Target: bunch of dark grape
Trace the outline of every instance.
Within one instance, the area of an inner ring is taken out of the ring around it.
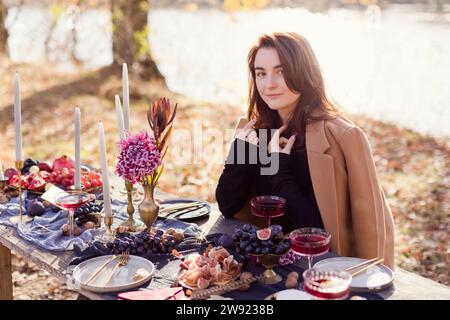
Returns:
[[[268,229],[264,229],[258,230],[254,225],[246,224],[240,228],[236,229],[232,236],[235,246],[236,253],[248,256],[251,254],[272,254],[281,255],[287,252],[291,248],[288,240],[283,237],[282,227],[279,225],[273,225]]]
[[[86,222],[91,221],[95,223],[97,222],[97,219],[94,213],[98,213],[102,211],[103,207],[103,204],[95,204],[94,202],[90,202],[77,209],[76,210],[74,214],[74,219],[78,226],[83,226]]]
[[[136,234],[132,234],[128,232],[116,233],[116,239],[107,243],[106,246],[111,254],[119,254],[127,251],[131,254],[136,255],[142,255],[154,253],[169,253],[176,248],[179,242],[175,236],[171,234],[164,233],[164,231],[160,229],[153,229],[150,231],[147,229]]]

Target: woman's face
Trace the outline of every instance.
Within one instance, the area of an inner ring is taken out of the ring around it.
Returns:
[[[293,111],[300,96],[300,94],[290,90],[287,85],[284,78],[283,71],[277,51],[273,48],[260,48],[257,52],[254,63],[255,71],[255,80],[258,92],[264,101],[272,110],[276,110],[280,113],[289,114]]]

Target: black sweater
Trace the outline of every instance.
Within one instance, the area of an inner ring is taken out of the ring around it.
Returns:
[[[236,155],[238,143],[244,143],[247,157],[244,164],[237,164],[232,161],[234,153],[230,152],[222,174],[219,179],[216,191],[216,197],[220,211],[226,217],[231,217],[244,207],[253,189],[257,196],[262,195],[275,195],[287,199],[285,215],[279,218],[273,219],[273,223],[282,224],[285,228],[284,233],[302,227],[314,227],[323,228],[323,224],[313,191],[308,165],[306,150],[293,150],[290,155],[283,153],[279,153],[279,171],[273,175],[261,175],[261,168],[270,166],[270,164],[264,165],[258,160],[256,164],[250,164],[248,155],[252,152],[258,154],[258,147],[242,140],[235,139],[231,147]]]

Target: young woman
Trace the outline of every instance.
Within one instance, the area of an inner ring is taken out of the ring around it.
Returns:
[[[286,214],[273,223],[282,224],[285,232],[302,227],[316,227],[326,229],[331,235],[331,250],[343,256],[352,256],[370,259],[375,257],[384,258],[384,264],[394,267],[394,227],[392,215],[378,180],[373,158],[367,138],[361,129],[353,124],[326,95],[323,79],[318,62],[310,45],[305,38],[295,33],[276,33],[262,35],[248,53],[249,79],[249,104],[246,124],[239,124],[229,157],[239,152],[239,142],[245,145],[247,155],[263,147],[259,129],[277,129],[267,141],[270,156],[277,156],[278,171],[270,175],[263,174],[261,161],[253,162],[247,157],[245,163],[241,164],[228,160],[217,185],[216,196],[220,210],[225,217],[236,217],[255,224],[262,223],[249,212],[249,199],[256,195],[276,195],[286,199]]]

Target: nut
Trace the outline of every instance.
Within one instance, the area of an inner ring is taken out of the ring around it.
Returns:
[[[63,235],[67,235],[66,236],[70,235],[70,228],[68,224],[64,224],[62,227],[62,231]]]
[[[91,221],[89,221],[85,223],[84,226],[86,229],[94,229],[95,227],[95,223]]]
[[[82,232],[81,228],[76,226],[75,228],[74,226],[74,236],[79,236]]]
[[[299,274],[297,272],[293,271],[291,272],[287,275],[287,279],[288,278],[292,277],[295,278],[297,281],[299,277]]]
[[[240,276],[240,280],[246,280],[254,276],[253,275],[251,272],[243,272]],[[238,289],[241,291],[244,291],[249,289],[251,285],[247,284],[242,286]]]
[[[176,232],[172,234],[172,235],[176,241],[183,241],[184,239],[184,234],[181,232]]]
[[[294,289],[297,288],[298,284],[298,279],[297,279],[294,277],[288,277],[285,282],[285,287],[289,289],[292,288]]]
[[[177,231],[173,228],[170,228],[166,230],[165,233],[165,234],[172,235]]]

